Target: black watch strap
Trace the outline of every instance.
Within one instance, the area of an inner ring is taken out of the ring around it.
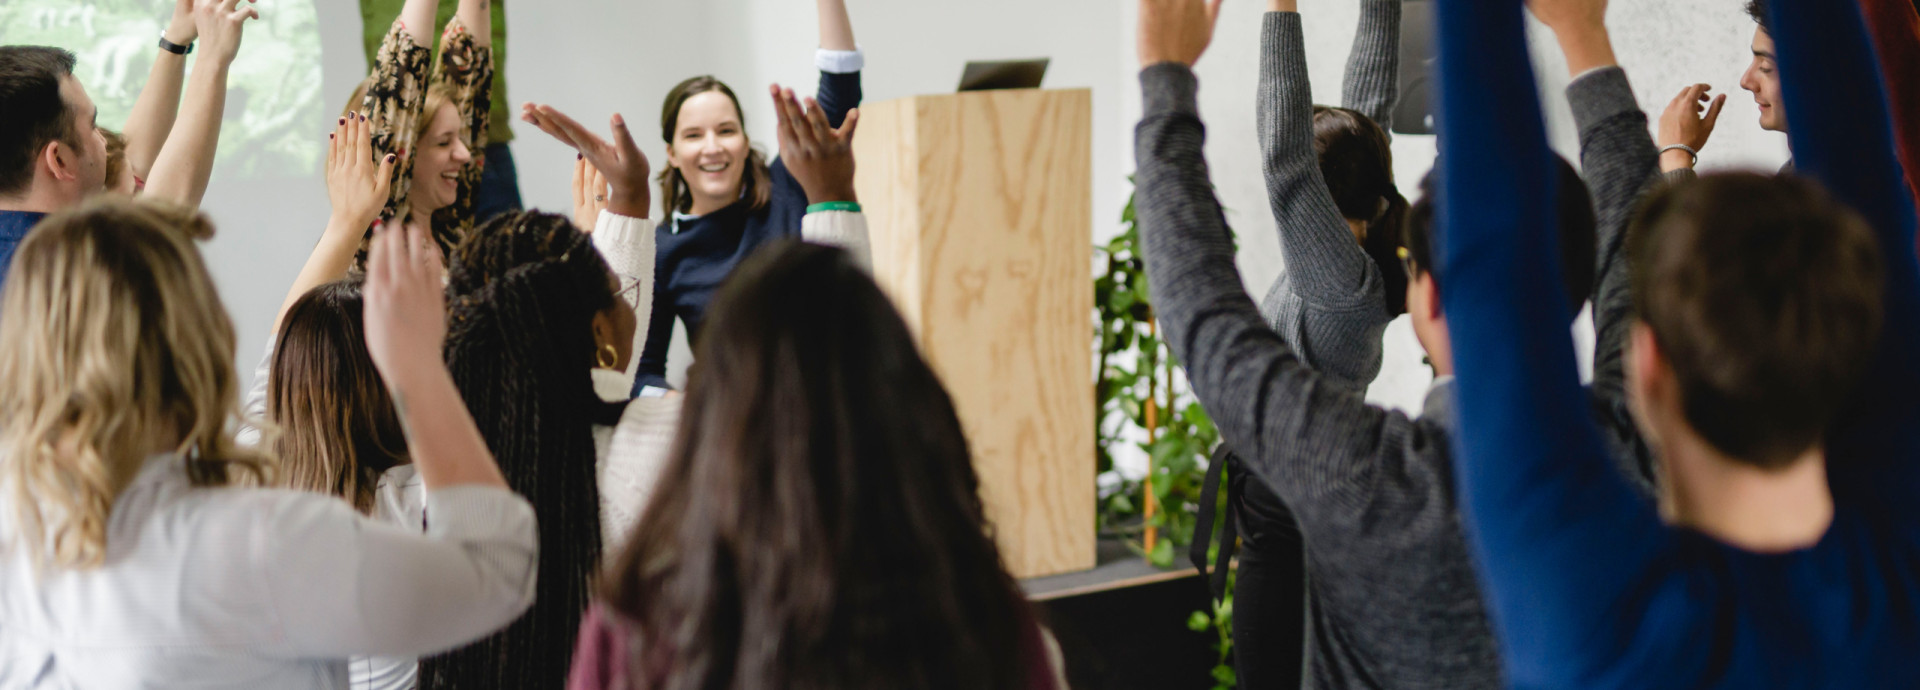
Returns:
[[[158,46],[161,50],[178,55],[184,56],[191,53],[193,49],[193,43],[191,42],[184,46],[173,43],[167,40],[163,32],[158,42]]]

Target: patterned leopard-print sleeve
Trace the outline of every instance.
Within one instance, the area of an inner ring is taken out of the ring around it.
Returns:
[[[491,48],[479,46],[459,18],[455,16],[448,24],[441,38],[440,58],[433,75],[433,83],[444,87],[454,95],[453,103],[462,124],[462,138],[474,161],[461,172],[454,204],[435,212],[433,222],[434,236],[444,252],[448,252],[475,224],[473,198],[486,163],[485,149],[489,140],[490,114],[495,69]]]
[[[373,149],[376,155],[410,153],[414,150],[417,127],[426,100],[431,52],[425,47],[419,46],[400,23],[396,22],[384,39],[377,54],[362,107],[371,125]],[[398,155],[390,196],[382,215],[388,218],[404,218],[410,210],[408,203],[413,164],[410,155]]]

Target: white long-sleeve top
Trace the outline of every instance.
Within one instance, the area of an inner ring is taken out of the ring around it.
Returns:
[[[178,454],[151,457],[111,507],[105,565],[88,570],[37,569],[18,539],[10,493],[0,493],[0,688],[58,689],[93,688],[344,688],[349,654],[425,655],[465,644],[504,626],[525,611],[534,598],[537,552],[536,523],[531,506],[510,490],[465,485],[427,492],[425,500],[435,519],[424,535],[365,518],[335,497],[283,490],[191,487]]]
[[[682,396],[671,395],[664,397],[643,397],[630,400],[617,426],[596,428],[596,442],[600,451],[599,472],[602,525],[605,553],[616,553],[639,518],[668,459],[680,415]],[[634,303],[638,325],[631,362],[624,373],[596,372],[596,387],[606,399],[617,400],[630,392],[650,318],[654,272],[654,222],[602,211],[594,233],[594,241],[620,280],[637,279],[644,293]],[[869,230],[863,213],[829,210],[805,215],[802,222],[802,238],[810,242],[839,246],[851,252],[863,267],[870,267]]]

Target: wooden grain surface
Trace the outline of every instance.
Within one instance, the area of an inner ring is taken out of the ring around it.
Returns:
[[[875,272],[919,336],[922,349],[955,399],[982,481],[982,495],[1010,570],[1020,578],[1086,569],[1094,566],[1095,508],[1093,413],[1090,354],[1091,94],[1086,90],[1050,91],[1014,90],[912,98],[863,107],[857,185],[873,231]]]

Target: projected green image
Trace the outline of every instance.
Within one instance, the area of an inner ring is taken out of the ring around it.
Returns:
[[[324,137],[313,130],[327,101],[322,93],[321,50],[315,10],[309,2],[260,3],[261,20],[248,23],[242,48],[230,72],[230,86],[217,161],[218,177],[283,177],[308,174],[318,168],[324,152]],[[100,108],[100,126],[121,130],[157,55],[156,42],[176,3],[167,0],[0,0],[0,44],[50,45],[70,50],[78,56],[76,74]]]

